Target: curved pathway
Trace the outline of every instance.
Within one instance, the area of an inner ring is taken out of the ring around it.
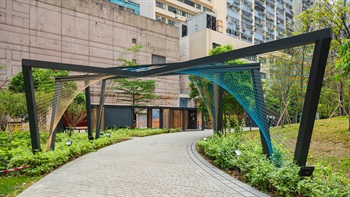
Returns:
[[[70,196],[93,197],[112,197],[116,196],[145,197],[152,196],[156,197],[167,196],[206,196],[267,196],[267,195],[233,178],[214,167],[202,158],[195,150],[195,142],[199,139],[209,135],[213,132],[208,130],[206,131],[196,131],[167,134],[134,139],[106,147],[96,152],[88,154],[73,161],[65,165],[51,173],[24,191],[18,196],[25,197],[41,197],[50,196],[61,197]]]

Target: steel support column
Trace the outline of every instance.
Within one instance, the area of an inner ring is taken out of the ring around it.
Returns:
[[[259,70],[251,70],[253,87],[255,102],[256,112],[261,126],[259,126],[260,136],[264,153],[269,157],[272,155],[272,148],[270,135],[268,119],[267,118],[267,114],[266,105],[264,101],[264,97],[262,87],[261,78],[261,74]]]
[[[305,166],[306,164],[312,134],[315,118],[321,90],[326,65],[330,46],[331,38],[327,38],[320,40],[316,41],[312,62],[308,84],[307,90],[305,98],[299,130],[296,147],[295,151],[294,158],[299,166]]]
[[[153,116],[152,112],[153,112],[152,108],[148,109],[147,110],[147,128],[152,128],[152,120],[153,122],[152,114]]]
[[[214,107],[215,111],[214,116],[215,116],[214,129],[214,133],[222,133],[223,131],[223,127],[222,123],[223,119],[223,88],[217,84],[214,83]]]
[[[185,108],[182,108],[182,131],[185,131]]]
[[[104,108],[105,96],[106,84],[106,80],[102,80],[100,95],[100,100],[99,104],[97,117],[96,130],[96,135],[95,137],[97,140],[100,136],[100,131],[102,120]]]
[[[91,99],[90,90],[90,86],[86,87],[85,90],[86,104],[87,120],[88,137],[89,140],[93,140],[94,139],[93,135],[92,126],[92,122],[91,105]]]
[[[55,112],[57,107],[55,104],[52,109],[51,119],[50,130],[49,142],[50,146],[50,150],[54,150],[55,148],[55,141],[56,137],[57,125],[54,129],[53,125],[55,118],[56,113]],[[57,85],[57,79],[55,82],[55,86],[54,99],[53,103],[57,103],[59,102],[60,92],[61,87],[58,83]]]
[[[163,109],[161,106],[159,109],[159,128],[162,129],[163,129]]]
[[[202,123],[202,130],[206,129],[205,128],[205,121],[204,112],[202,109],[201,113]]]
[[[32,75],[32,71],[31,67],[26,66],[22,64],[22,69],[23,73],[25,90],[26,96],[27,107],[28,111],[29,125],[31,138],[32,148],[33,153],[40,151],[41,151],[40,140],[39,132],[37,115],[36,108],[33,79]]]

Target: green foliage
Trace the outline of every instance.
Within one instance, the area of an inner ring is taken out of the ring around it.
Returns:
[[[142,104],[148,102],[153,99],[157,99],[158,98],[154,93],[154,92],[156,85],[156,80],[149,80],[133,79],[129,79],[121,78],[114,81],[118,83],[110,89],[117,90],[116,94],[121,96],[116,100],[119,101],[125,101],[131,103],[133,106],[138,104]],[[133,53],[133,55],[137,55],[144,46],[136,44],[129,48],[126,48],[125,50]],[[123,62],[122,66],[135,66],[139,65],[135,62],[124,58],[118,58],[117,60]]]
[[[209,56],[215,55],[227,52],[234,50],[233,46],[229,44],[228,45],[222,46],[218,46],[214,48],[209,51]],[[244,62],[240,60],[230,60],[224,63],[228,65],[233,64],[243,64]]]
[[[209,89],[210,86],[213,86],[213,83],[205,79],[195,76],[189,76],[190,82],[189,86],[190,88],[190,92],[189,96],[192,98],[199,98],[199,108],[203,111],[205,116],[207,120],[209,119],[213,119],[212,108],[209,97],[212,96]],[[223,99],[223,110],[224,114],[240,116],[244,113],[244,109],[239,103],[234,96],[229,93],[228,91],[224,90]],[[209,51],[209,56],[227,52],[234,50],[233,49],[232,45],[227,45],[223,46],[218,46],[214,48]],[[224,63],[228,65],[233,64],[244,64],[244,62],[240,60],[230,60]]]
[[[122,101],[126,101],[132,103],[132,105],[144,103],[150,101],[151,99],[155,99],[158,97],[154,94],[154,90],[156,85],[156,80],[146,80],[136,79],[132,80],[126,79],[122,78],[124,79],[117,79],[118,85],[114,86],[113,89],[118,90],[119,90],[118,94],[121,95],[121,98],[117,98],[117,100]]]
[[[125,51],[131,52],[135,55],[137,55],[144,46],[136,44],[129,48],[126,48]],[[119,57],[121,58],[117,58],[117,60],[123,62],[122,66],[136,66],[139,65],[135,62],[131,60],[129,60],[125,58]]]
[[[9,91],[5,90],[1,91],[0,92],[0,131],[4,131],[6,127],[6,125],[9,119],[18,119],[23,115],[27,114],[26,103],[25,97],[24,94],[20,93],[13,93]]]
[[[34,89],[41,92],[46,92],[46,93],[50,92],[54,92],[55,86],[55,84],[54,77],[63,76],[67,76],[69,75],[69,71],[56,70],[44,69],[34,68],[32,69],[33,73],[33,77]],[[11,79],[9,86],[9,90],[13,92],[19,93],[23,93],[25,92],[24,83],[23,72],[21,71]]]
[[[297,187],[299,192],[303,194],[307,197],[327,196],[338,197],[346,197],[350,195],[350,183],[349,179],[345,178],[342,174],[333,172],[330,167],[326,167],[319,165],[317,165],[312,177],[305,178],[298,183]]]
[[[83,120],[86,116],[86,99],[84,94],[83,93],[79,93],[73,101],[68,107],[65,113],[64,112],[64,116],[67,122],[69,127],[74,127],[83,121]]]
[[[343,71],[342,75],[347,76],[349,85],[350,85],[350,39],[348,39],[344,41],[342,45],[339,46],[339,48],[340,54],[339,52],[340,58],[338,62],[337,67]]]
[[[271,192],[277,196],[344,196],[344,197],[349,195],[350,181],[342,174],[333,172],[328,168],[317,166],[315,171],[312,177],[302,178],[298,175],[300,168],[295,164],[291,162],[287,162],[279,168],[278,168],[263,154],[261,146],[257,139],[254,140],[246,139],[242,143],[242,136],[238,135],[241,133],[230,133],[232,134],[215,135],[205,140],[201,140],[197,143],[199,150],[212,159],[214,164],[226,170],[240,170],[243,180],[258,188],[263,191]],[[235,150],[240,150],[241,154],[239,155],[235,154]],[[281,149],[280,152],[285,151]]]
[[[8,176],[10,177],[6,177],[0,178],[0,197],[10,197],[19,195],[23,190],[34,182],[40,179],[42,177],[38,176]]]
[[[339,103],[339,99],[340,97],[340,102],[345,103],[343,95],[344,95],[344,84],[349,80],[347,73],[346,75],[347,66],[342,63],[341,47],[350,37],[350,5],[348,2],[345,6],[344,1],[323,0],[319,2],[321,3],[316,3],[311,9],[303,11],[303,13],[298,17],[301,23],[300,31],[294,33],[298,34],[326,28],[331,28],[332,32],[332,40],[325,74],[324,83],[324,87],[331,89],[338,93],[337,97],[330,99],[325,103],[320,102],[323,105],[334,106],[333,111]],[[340,109],[340,115],[345,115],[345,108]],[[348,93],[348,97],[350,97],[350,90]],[[328,91],[323,93],[329,93]],[[326,97],[331,96],[327,95]]]

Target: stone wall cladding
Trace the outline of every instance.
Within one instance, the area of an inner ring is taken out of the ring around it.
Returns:
[[[151,64],[152,54],[166,57],[167,62],[179,62],[179,41],[178,28],[127,12],[117,5],[103,0],[0,0],[0,65],[7,67],[0,70],[0,84],[6,78],[17,74],[21,69],[21,59],[28,59],[104,67],[118,66],[122,64],[116,58],[123,57],[129,59],[136,59],[138,64]],[[178,76],[158,78],[158,87],[155,92],[161,96],[166,95],[170,100],[164,102],[171,106],[178,106],[179,101],[179,89]],[[132,38],[136,38],[137,44],[145,46],[137,56],[123,50],[132,46]],[[172,91],[169,91],[169,84],[171,84]],[[156,105],[162,101],[156,101]]]

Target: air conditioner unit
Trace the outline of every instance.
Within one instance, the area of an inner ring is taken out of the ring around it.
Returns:
[[[240,25],[238,23],[236,27],[238,29],[240,29]]]

